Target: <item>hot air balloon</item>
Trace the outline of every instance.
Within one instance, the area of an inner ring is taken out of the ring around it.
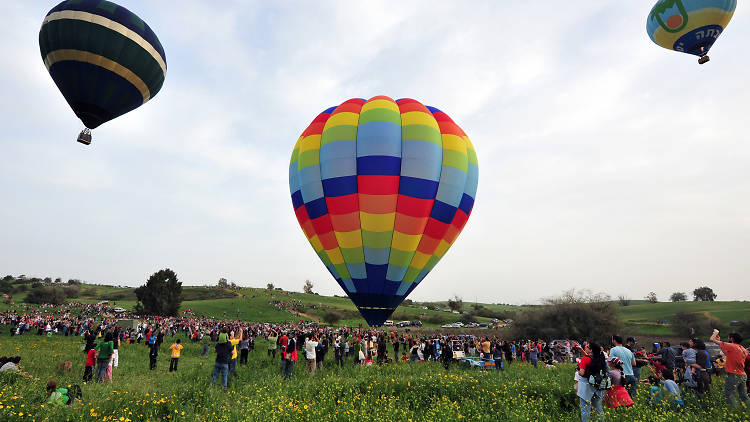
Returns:
[[[699,56],[698,63],[703,64],[710,60],[708,53],[713,44],[726,27],[733,15],[737,4],[737,0],[659,0],[652,9],[647,20],[647,33],[656,44],[668,49]]]
[[[393,100],[383,95],[367,100],[351,99],[318,115],[297,140],[291,158],[289,180],[293,207],[299,223],[312,246],[329,271],[351,299],[370,326],[380,326],[436,265],[455,241],[471,214],[478,182],[478,165],[475,151],[468,137],[444,112],[411,99]]]
[[[78,141],[88,145],[91,141],[90,130],[140,106],[156,95],[162,87],[167,69],[165,53],[156,35],[146,23],[127,9],[112,2],[99,0],[68,0],[62,2],[49,11],[44,20],[39,35],[40,50],[44,63],[57,86],[70,106],[86,127],[79,136]]]

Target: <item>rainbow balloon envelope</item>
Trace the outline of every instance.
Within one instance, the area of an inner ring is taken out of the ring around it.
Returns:
[[[299,223],[312,246],[329,271],[351,299],[370,326],[380,326],[431,271],[455,241],[467,222],[473,208],[478,180],[478,164],[476,154],[468,136],[444,112],[411,99],[393,100],[383,95],[367,99],[351,99],[318,115],[297,140],[290,163],[289,181],[293,207]]]

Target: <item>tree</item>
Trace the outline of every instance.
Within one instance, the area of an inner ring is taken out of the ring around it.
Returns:
[[[463,303],[462,298],[457,295],[454,295],[454,297],[448,300],[448,307],[453,311],[458,311],[459,313],[463,312]]]
[[[31,290],[26,297],[24,301],[28,303],[41,304],[50,304],[59,305],[64,303],[66,299],[66,295],[63,289],[50,286],[41,286]]]
[[[621,307],[622,306],[629,306],[631,302],[630,298],[629,298],[625,295],[622,295],[618,296],[618,301]]]
[[[227,279],[223,278],[220,278],[217,284],[218,287],[221,288],[228,288],[229,286]]]
[[[57,277],[54,281],[55,284],[60,284],[62,281],[63,280],[59,277]]]
[[[650,293],[646,296],[646,300],[650,303],[656,303],[659,301],[655,292],[648,292]]]
[[[560,297],[543,299],[544,306],[530,307],[513,321],[512,336],[516,338],[542,339],[569,338],[581,341],[586,340],[605,343],[611,339],[611,334],[619,331],[621,323],[615,303],[605,294],[593,294],[587,290],[579,291],[572,290],[563,293]]]
[[[670,297],[670,301],[673,302],[678,302],[687,301],[687,295],[683,292],[674,292]]]
[[[178,312],[182,299],[182,283],[178,281],[176,274],[171,269],[163,269],[151,275],[145,285],[138,287],[135,291],[138,301],[136,308],[137,312],[148,315],[176,316]]]
[[[710,287],[705,286],[696,289],[693,291],[694,301],[714,301],[717,296]]]
[[[270,291],[274,290],[274,284],[270,283],[268,283],[266,287],[266,289]]]
[[[312,290],[314,286],[310,280],[306,280],[304,285],[303,288],[304,293],[309,294],[313,294],[313,290]]]

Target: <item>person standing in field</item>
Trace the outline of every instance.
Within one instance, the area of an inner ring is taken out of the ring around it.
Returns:
[[[180,344],[182,340],[178,339],[170,346],[171,354],[171,358],[170,363],[169,372],[177,372],[178,363],[181,353],[183,346]]]
[[[232,352],[232,347],[227,340],[227,334],[222,332],[219,336],[218,341],[215,347],[216,357],[215,364],[212,375],[212,385],[214,385],[220,372],[222,376],[223,391],[226,391],[227,387],[229,368],[229,362]]]
[[[229,364],[229,373],[232,378],[236,375],[236,369],[238,353],[237,352],[237,346],[244,334],[241,330],[240,334],[240,338],[236,338],[232,333],[228,341],[232,347],[232,355]]]
[[[288,339],[288,342],[285,347],[281,350],[285,351],[286,359],[287,362],[284,368],[283,376],[285,380],[291,379],[292,372],[297,361],[297,353],[296,342],[294,336],[293,336]]]
[[[239,346],[240,350],[240,359],[239,364],[243,365],[248,363],[248,358],[250,347],[250,339],[246,337],[244,337],[244,338],[240,340]]]
[[[156,368],[157,360],[158,356],[159,348],[156,342],[154,341],[155,342],[149,344],[149,369],[151,370],[155,370]],[[155,340],[155,336],[152,335],[152,336]]]
[[[748,357],[748,351],[741,346],[743,338],[739,333],[731,333],[729,336],[731,342],[722,342],[719,335],[719,330],[714,329],[710,340],[719,345],[726,357],[726,363],[724,369],[727,375],[725,383],[725,396],[730,407],[736,406],[735,392],[740,400],[747,406],[750,406],[750,401],[747,390],[747,376],[745,373],[745,364]]]
[[[85,363],[85,368],[83,378],[84,383],[90,382],[93,376],[93,372],[96,364],[96,352],[92,347],[87,353],[87,357]]]
[[[315,336],[313,336],[305,341],[305,345],[306,369],[313,375],[315,374],[316,366],[316,348],[318,345]]]
[[[635,378],[633,368],[636,364],[635,355],[627,348],[623,347],[622,337],[618,335],[613,335],[612,340],[613,346],[608,355],[611,357],[618,357],[621,361],[624,377],[625,375],[625,385],[629,395],[633,400],[636,396],[637,382]]]
[[[589,383],[589,378],[593,375],[599,375],[603,373],[606,377],[607,366],[604,355],[600,346],[595,343],[585,345],[585,351],[586,355],[580,359],[576,373],[577,389],[577,395],[580,401],[581,418],[582,422],[589,422],[592,408],[601,416],[603,416],[602,400],[605,394],[605,392],[596,388]]]
[[[112,334],[108,332],[104,338],[105,339],[100,340],[95,349],[97,353],[97,382],[103,382],[107,369],[109,366],[110,360],[113,353],[113,347]]]
[[[277,342],[278,337],[274,331],[271,331],[267,338],[268,343],[267,352],[267,356],[272,356],[272,359],[275,359],[276,356]],[[281,336],[285,338],[285,335]]]

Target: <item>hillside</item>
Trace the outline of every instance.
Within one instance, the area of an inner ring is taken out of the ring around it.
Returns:
[[[344,296],[330,296],[254,288],[241,288],[234,290],[201,286],[183,286],[182,310],[190,309],[197,316],[238,319],[279,323],[297,321],[301,319],[322,321],[334,313],[340,325],[358,326],[365,323],[350,300]],[[717,319],[726,325],[735,320],[747,320],[750,315],[750,302],[744,301],[710,302],[649,303],[645,301],[632,301],[629,306],[616,306],[624,324],[624,332],[629,335],[652,336],[674,336],[669,322],[677,312],[690,312]],[[406,301],[397,309],[391,319],[397,322],[403,320],[420,320],[427,327],[437,327],[444,324],[461,321],[463,316],[447,312],[447,301],[427,302],[416,302]],[[102,285],[83,284],[76,301],[91,303],[107,300],[113,304],[130,310],[135,306],[136,300],[134,289]],[[517,317],[526,307],[520,306],[463,302],[463,310],[468,311],[478,306],[476,322],[490,322],[493,318],[504,319]],[[15,307],[24,300],[26,292],[14,294]],[[0,303],[0,310],[8,309],[11,305]]]

